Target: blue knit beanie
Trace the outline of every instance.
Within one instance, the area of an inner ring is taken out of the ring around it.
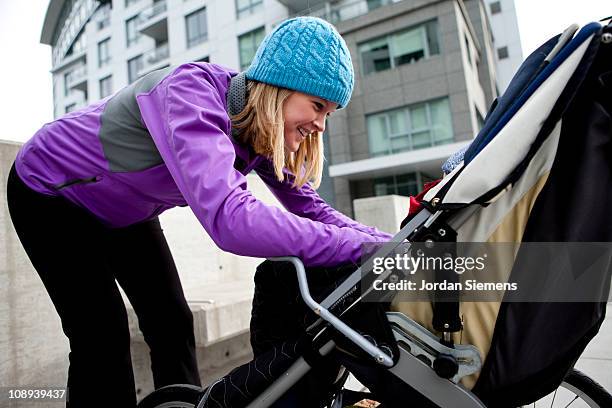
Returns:
[[[319,18],[311,17],[299,17],[284,21],[265,37],[246,73],[247,78],[253,80],[313,95],[338,104],[338,109],[345,107],[350,100],[354,84],[354,73],[350,54],[345,42],[335,28],[329,23]]]

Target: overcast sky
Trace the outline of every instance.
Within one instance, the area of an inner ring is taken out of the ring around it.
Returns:
[[[0,0],[0,53],[2,62],[0,68],[0,139],[22,141],[26,140],[45,123],[52,120],[52,95],[50,47],[39,43],[40,34],[48,0]],[[548,38],[558,33],[573,22],[582,23],[597,20],[612,15],[612,0],[515,0],[520,34],[524,57],[528,55],[535,47]]]

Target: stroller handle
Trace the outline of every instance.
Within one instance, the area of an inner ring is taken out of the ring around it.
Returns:
[[[271,261],[284,261],[291,262],[295,268],[297,273],[299,287],[302,298],[307,305],[311,309],[324,320],[375,359],[376,362],[387,367],[392,367],[394,364],[392,358],[379,348],[371,343],[364,337],[335,316],[327,309],[315,301],[310,294],[305,269],[301,260],[296,257],[276,257],[272,258],[267,258]]]

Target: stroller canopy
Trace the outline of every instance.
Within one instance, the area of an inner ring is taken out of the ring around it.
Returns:
[[[457,166],[435,187],[423,199],[429,203],[435,198],[439,199],[440,208],[449,208],[475,203],[486,203],[491,201],[520,177],[530,159],[549,137],[560,131],[559,125],[562,115],[584,78],[599,47],[602,28],[599,23],[591,23],[581,29],[579,33],[567,43],[563,43],[565,39],[563,34],[552,38],[531,54],[520,67],[505,93],[496,101],[486,117],[484,125],[476,138],[464,153],[463,161]],[[570,35],[576,30],[571,27],[564,34]],[[556,149],[556,143],[550,143],[548,149]],[[551,59],[551,53],[557,54]]]

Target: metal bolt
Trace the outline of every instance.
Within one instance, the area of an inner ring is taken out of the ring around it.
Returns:
[[[434,247],[434,241],[430,239],[427,239],[425,242],[425,244],[426,248],[430,249]]]
[[[445,323],[444,326],[445,329],[448,329],[450,327],[448,323]]]
[[[397,275],[393,274],[389,276],[389,281],[392,283],[397,283],[399,279]]]
[[[440,199],[438,198],[434,198],[431,201],[432,208],[433,207],[437,206],[437,205],[440,201]]]
[[[383,363],[384,361],[384,357],[382,355],[378,355],[376,358],[376,361],[379,363]]]
[[[441,229],[438,230],[438,235],[441,235],[439,236],[444,237],[446,234],[446,230],[441,228]]]
[[[417,255],[420,256],[424,256],[424,254],[423,250],[419,248],[417,251]]]
[[[604,43],[609,44],[607,43],[612,43],[612,33],[604,33],[603,35],[602,33],[601,41]]]

